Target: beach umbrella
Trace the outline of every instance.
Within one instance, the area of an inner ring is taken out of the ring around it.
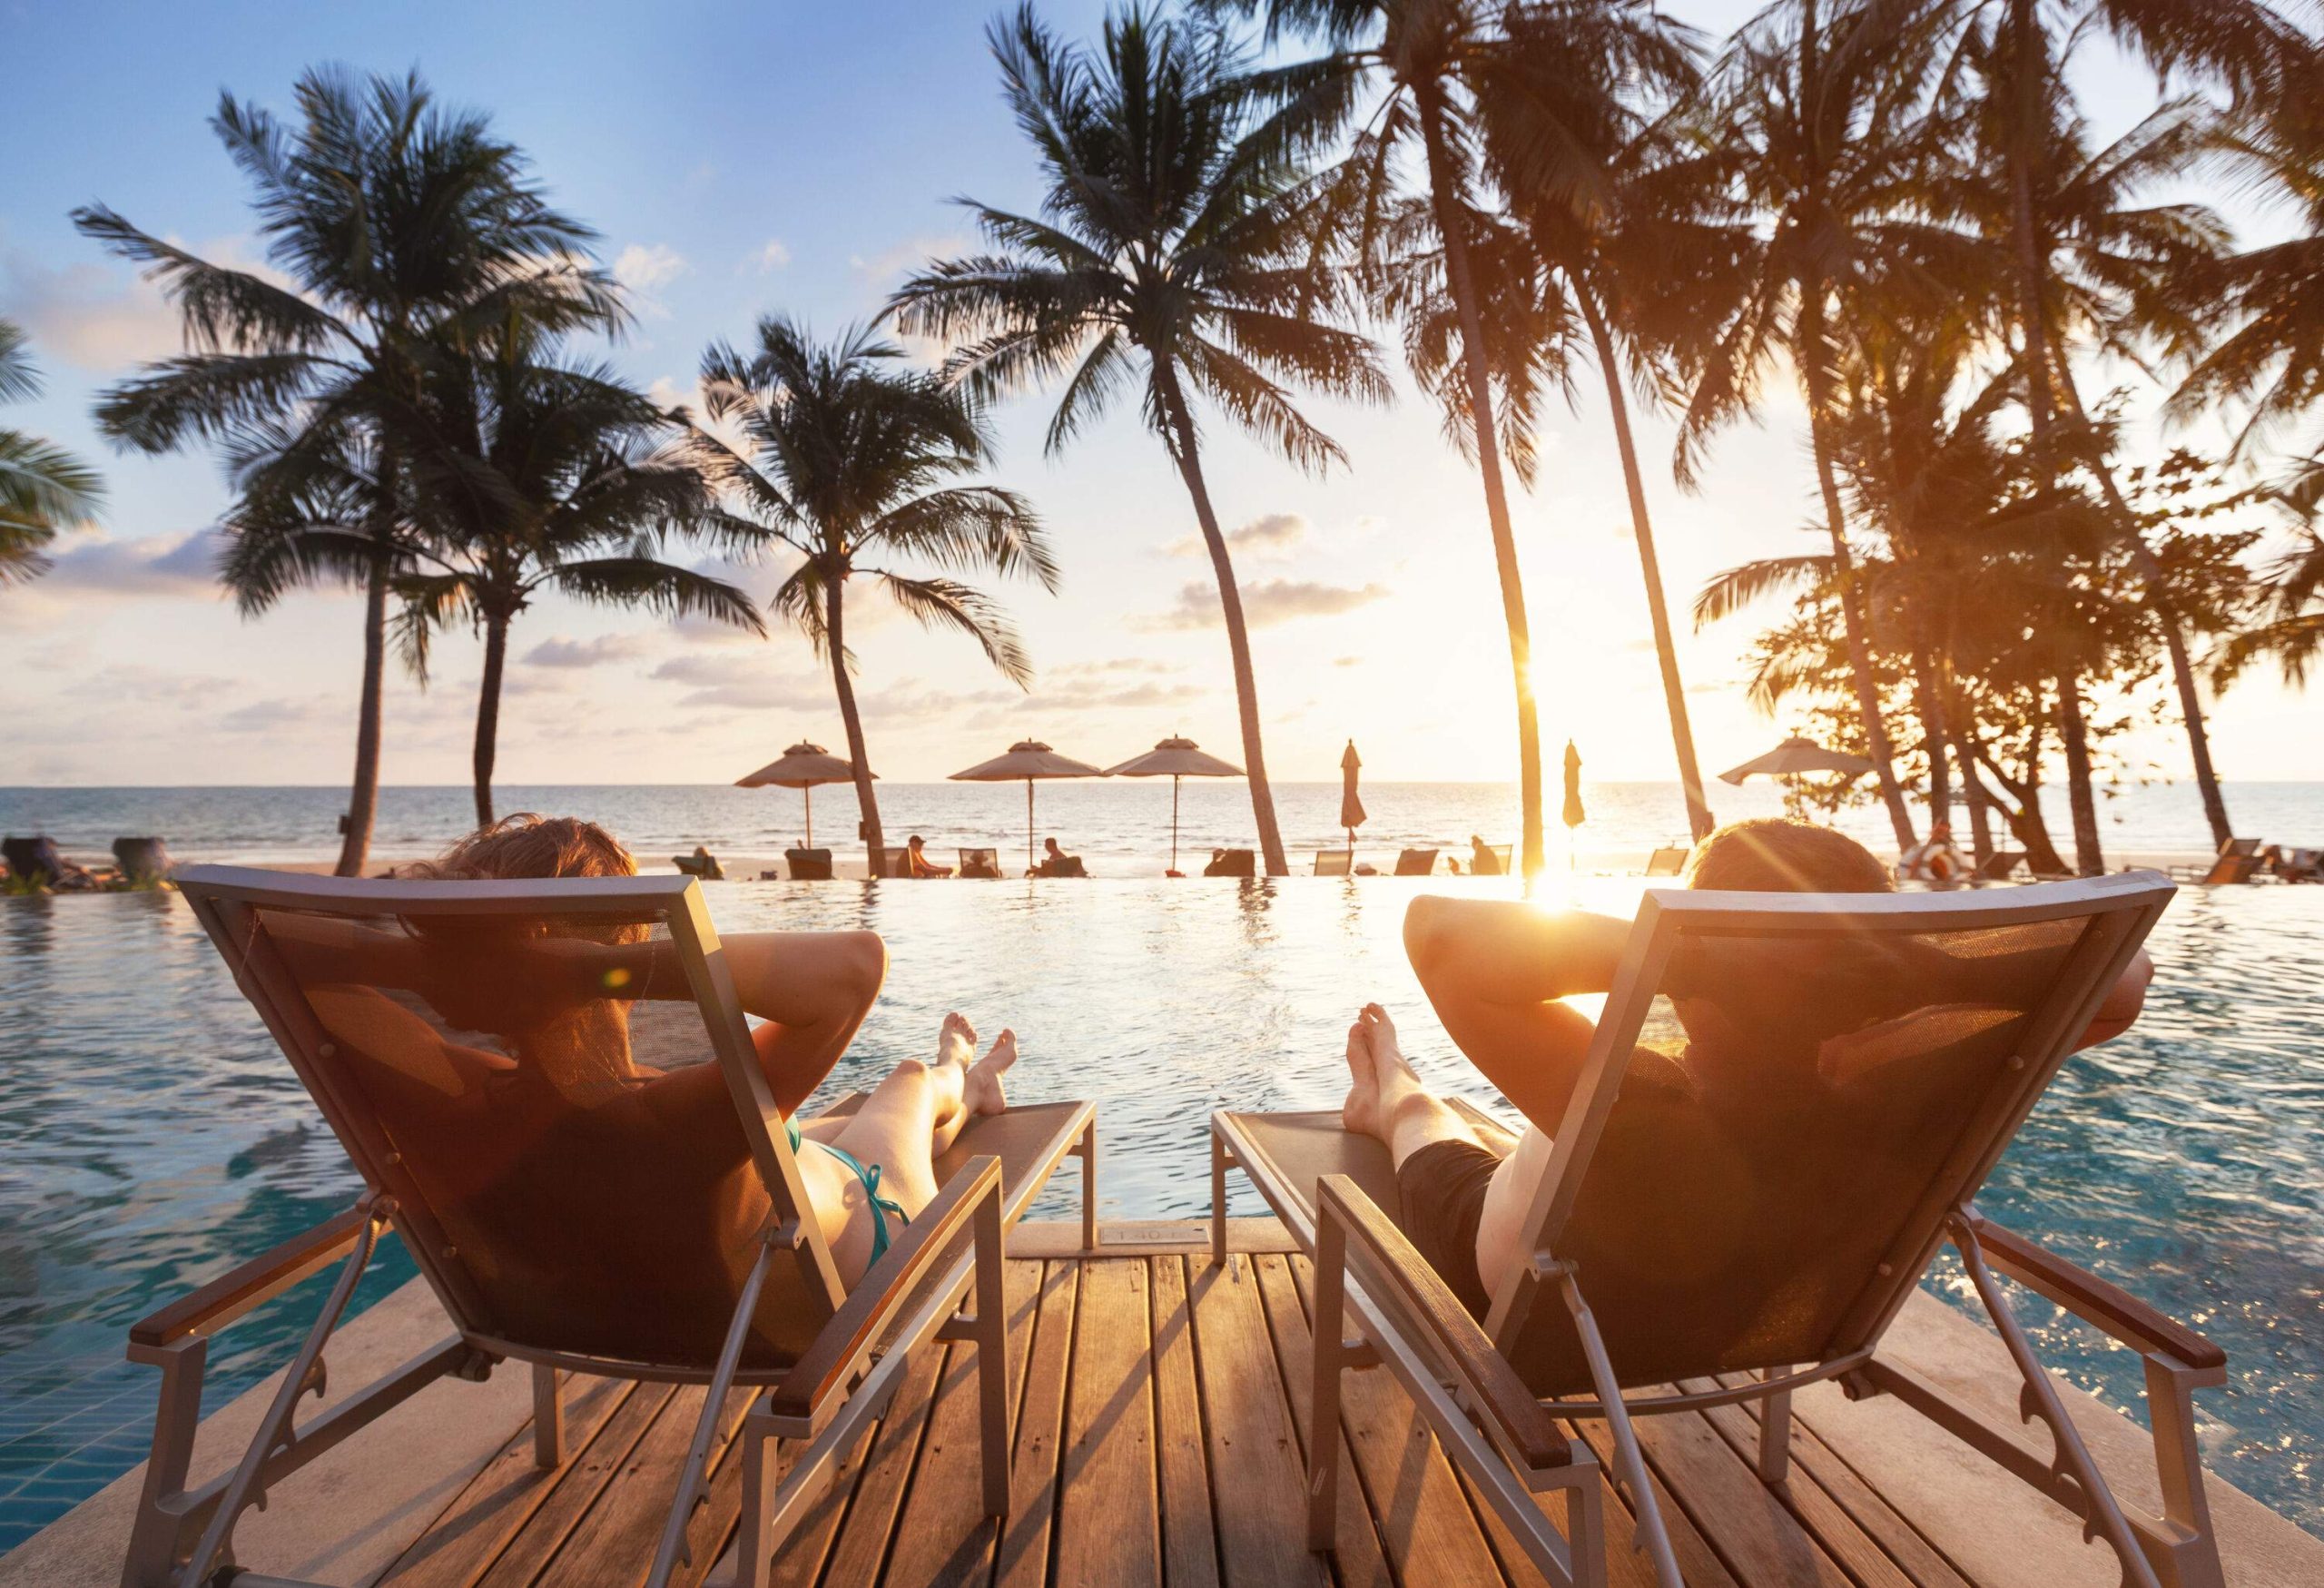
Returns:
[[[1563,754],[1563,802],[1561,814],[1562,823],[1570,830],[1569,863],[1571,871],[1575,863],[1571,834],[1587,821],[1581,789],[1581,759],[1574,744],[1570,739]]]
[[[816,785],[853,782],[853,773],[851,762],[828,753],[822,745],[804,741],[789,747],[780,758],[737,781],[736,787],[780,786],[802,790],[804,804],[805,847],[812,848],[812,788]]]
[[[1151,751],[1131,758],[1105,770],[1103,775],[1135,777],[1169,775],[1173,778],[1172,844],[1170,872],[1177,873],[1179,827],[1179,781],[1184,776],[1238,777],[1245,775],[1242,769],[1201,751],[1195,742],[1178,735],[1159,741]]]
[[[1791,778],[1807,773],[1862,774],[1873,770],[1873,763],[1864,757],[1827,749],[1804,737],[1794,735],[1767,753],[1719,774],[1722,782],[1739,786],[1751,775],[1762,774]]]
[[[1027,793],[1029,866],[1034,863],[1034,784],[1037,780],[1106,776],[1105,771],[1059,754],[1043,742],[1028,739],[1013,744],[1006,754],[949,775],[954,781],[1009,782],[1024,780]]]
[[[1347,832],[1351,868],[1355,828],[1366,822],[1367,816],[1358,793],[1358,779],[1361,762],[1352,740],[1348,742],[1341,762],[1344,777],[1344,785],[1340,824]]]

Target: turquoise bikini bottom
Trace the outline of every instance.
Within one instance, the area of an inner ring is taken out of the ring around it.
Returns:
[[[907,1228],[911,1219],[897,1201],[879,1195],[882,1166],[876,1164],[866,1166],[842,1149],[817,1140],[812,1143],[835,1159],[863,1184],[874,1221],[873,1241],[869,1264],[876,1264],[891,1244],[886,1218],[891,1214]],[[786,1131],[794,1154],[801,1150],[803,1139],[795,1122],[786,1120]]]

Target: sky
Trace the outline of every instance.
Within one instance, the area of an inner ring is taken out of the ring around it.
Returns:
[[[601,232],[600,253],[632,292],[638,322],[609,357],[666,401],[692,401],[702,350],[779,311],[831,335],[873,315],[911,267],[973,242],[958,195],[1022,210],[1038,202],[1037,167],[1002,105],[982,30],[998,7],[953,1],[519,6],[216,3],[81,5],[0,2],[0,52],[15,64],[0,107],[0,312],[29,330],[48,390],[0,416],[101,464],[109,494],[100,522],[64,539],[47,579],[0,594],[0,784],[338,784],[348,774],[359,659],[359,598],[317,590],[248,621],[216,589],[210,530],[228,495],[213,459],[114,454],[88,418],[97,391],[179,346],[174,313],[155,288],[72,231],[67,212],[94,200],[216,261],[263,262],[244,186],[206,125],[222,89],[283,112],[300,70],[320,62],[398,74],[415,66],[446,103],[479,108],[530,155],[557,205]],[[1269,771],[1279,781],[1329,780],[1352,736],[1372,778],[1471,781],[1514,776],[1512,683],[1481,490],[1428,407],[1403,384],[1393,407],[1308,406],[1351,460],[1322,478],[1301,474],[1216,420],[1206,425],[1206,464],[1249,613]],[[1049,403],[1033,393],[1000,410],[994,480],[1032,498],[1063,565],[1061,592],[1002,585],[1039,669],[1029,692],[1009,684],[962,637],[926,633],[876,597],[850,604],[871,762],[886,779],[934,780],[1030,735],[1102,765],[1179,733],[1240,758],[1226,636],[1186,493],[1130,400],[1054,459],[1040,445]],[[795,632],[757,640],[546,598],[520,616],[514,633],[497,774],[502,783],[731,782],[802,738],[844,745],[828,672]],[[1545,424],[1540,481],[1513,502],[1546,742],[1576,741],[1592,777],[1659,780],[1675,775],[1638,561],[1600,393]],[[1691,496],[1670,480],[1669,425],[1640,416],[1650,504],[1701,760],[1709,773],[1766,749],[1787,729],[1744,698],[1749,616],[1693,635],[1682,614],[1708,576],[1750,557],[1819,548],[1798,404],[1777,391],[1761,423],[1728,433]],[[465,782],[481,648],[462,630],[441,637],[427,688],[395,676],[386,702],[386,782]],[[2311,705],[2257,676],[2214,706],[2214,758],[2230,780],[2324,778]],[[2153,103],[2150,77],[2097,54],[2080,74],[2093,121],[2118,132]],[[1758,4],[1694,0],[1665,9],[1718,37]],[[1042,14],[1068,35],[1088,35],[1103,13],[1095,0],[1043,0]],[[2168,733],[2130,744],[2138,769],[2175,774],[2184,753]],[[775,574],[763,567],[735,575],[763,594]]]

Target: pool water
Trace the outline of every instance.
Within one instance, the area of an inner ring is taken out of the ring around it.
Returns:
[[[353,1172],[181,901],[170,893],[0,901],[0,1541],[3,1551],[143,1456],[155,1376],[121,1359],[128,1326],[162,1302],[349,1205]],[[1442,879],[1056,884],[715,884],[708,896],[722,931],[868,927],[884,935],[891,959],[886,993],[832,1084],[869,1082],[899,1057],[927,1052],[943,1011],[958,1006],[988,1032],[1012,1024],[1026,1053],[1011,1081],[1019,1097],[1087,1096],[1099,1100],[1101,1215],[1110,1218],[1198,1217],[1207,1212],[1206,1122],[1213,1107],[1324,1107],[1344,1091],[1344,1031],[1357,1003],[1379,997],[1397,1016],[1414,1062],[1433,1084],[1496,1104],[1447,1044],[1403,961],[1398,934],[1404,903],[1418,891],[1506,891],[1503,882]],[[2230,1386],[2201,1395],[2207,1460],[2223,1475],[2321,1535],[2324,1529],[2324,888],[2185,891],[2155,932],[2158,979],[2138,1029],[2070,1061],[1982,1198],[1986,1210],[2210,1334],[2230,1352]],[[2024,1310],[2049,1360],[2112,1405],[2140,1410],[2138,1359],[2028,1296]],[[320,1279],[221,1336],[213,1346],[212,1406],[280,1365],[312,1312]],[[1576,902],[1628,914],[1640,883],[1581,881]],[[412,1270],[390,1241],[365,1293],[375,1299]],[[1034,1217],[1068,1217],[1078,1176],[1055,1183]],[[1930,1285],[1956,1302],[1966,1296],[1957,1272],[1939,1271]],[[1236,1213],[1264,1211],[1238,1179]]]

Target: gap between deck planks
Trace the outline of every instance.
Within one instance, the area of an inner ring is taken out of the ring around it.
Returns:
[[[982,1512],[973,1345],[931,1345],[901,1376],[892,1401],[776,1556],[773,1581],[789,1588],[888,1583],[902,1588],[1261,1587],[1299,1583],[1347,1588],[1487,1588],[1541,1581],[1497,1519],[1451,1466],[1399,1385],[1384,1370],[1348,1376],[1338,1429],[1315,1430],[1309,1414],[1313,1270],[1302,1256],[1236,1252],[1223,1269],[1199,1253],[1010,1259],[1007,1273],[1013,1425],[1012,1512],[998,1529]],[[528,1427],[514,1436],[383,1579],[394,1588],[630,1588],[643,1580],[701,1404],[700,1389],[574,1379],[567,1387],[567,1460],[556,1474],[533,1468]],[[1703,1588],[1974,1588],[1948,1561],[1819,1440],[1795,1425],[1793,1478],[1771,1490],[1754,1475],[1755,1415],[1730,1408],[1641,1420],[1641,1439],[1688,1581]],[[683,1588],[697,1588],[733,1534],[740,1504],[739,1391],[725,1407],[708,1505],[694,1518]],[[1342,1466],[1336,1552],[1327,1559],[1305,1548],[1305,1451],[1328,1438]],[[1615,1588],[1649,1588],[1650,1575],[1628,1548],[1631,1514],[1611,1491],[1606,1495]],[[1602,1427],[1582,1429],[1604,1458]]]

